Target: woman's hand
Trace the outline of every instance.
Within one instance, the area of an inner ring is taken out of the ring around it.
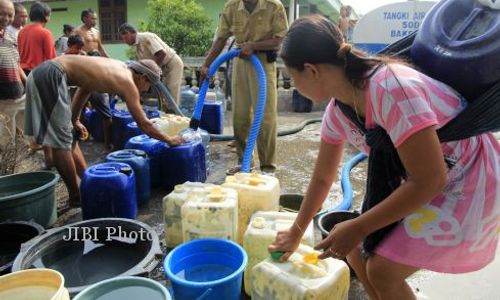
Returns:
[[[327,237],[319,243],[314,246],[315,250],[323,250],[322,254],[318,256],[321,259],[332,257],[337,259],[341,259],[345,257],[365,238],[365,234],[360,229],[355,219],[346,221],[336,224]]]
[[[290,229],[283,231],[278,232],[275,240],[272,244],[268,246],[268,252],[271,253],[277,251],[284,252],[283,256],[279,257],[281,262],[287,261],[291,255],[298,247],[300,243],[301,239],[301,235],[298,231],[294,230],[294,225]]]

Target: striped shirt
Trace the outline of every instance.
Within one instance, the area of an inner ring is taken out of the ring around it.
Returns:
[[[480,269],[493,260],[500,230],[500,145],[491,132],[463,140],[441,143],[443,154],[449,166],[447,177],[447,184],[444,191],[423,207],[406,217],[376,249],[376,253],[397,262],[439,272],[462,273]],[[372,128],[377,125],[385,129],[396,148],[415,133],[432,125],[437,129],[443,126],[466,107],[466,101],[448,86],[406,66],[393,64],[388,67],[384,65],[368,80],[365,93],[366,109],[365,127]],[[369,149],[361,132],[340,110],[333,101],[327,107],[323,120],[321,135],[324,142],[334,144],[347,141],[362,151],[369,153]]]
[[[7,32],[5,32],[3,38],[0,38],[0,100],[17,99],[21,97],[24,91],[24,88],[19,73],[19,55],[17,49],[17,44],[14,38]]]

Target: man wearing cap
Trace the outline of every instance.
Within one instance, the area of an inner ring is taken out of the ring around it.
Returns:
[[[155,34],[150,32],[138,32],[131,24],[125,23],[121,25],[119,30],[123,41],[131,46],[135,46],[137,57],[139,59],[153,59],[162,70],[164,76],[163,81],[166,86],[174,98],[177,104],[179,104],[180,98],[180,90],[183,80],[184,65],[180,57],[176,54],[175,50],[170,47],[159,37]]]
[[[140,104],[140,94],[148,91],[152,85],[160,80],[161,71],[154,61],[150,60],[134,61],[127,65],[120,61],[99,57],[77,56],[61,56],[45,62],[32,71],[28,77],[26,89],[25,134],[33,136],[38,143],[52,148],[55,166],[66,184],[69,194],[69,202],[71,206],[78,206],[80,198],[79,194],[78,177],[82,177],[87,166],[82,153],[76,141],[88,137],[88,132],[79,119],[84,105],[92,90],[104,93],[116,94],[125,100],[129,111],[142,131],[153,138],[163,141],[171,145],[177,145],[183,141],[180,137],[170,137],[160,132],[146,117]],[[78,87],[72,102],[67,87],[73,84]]]

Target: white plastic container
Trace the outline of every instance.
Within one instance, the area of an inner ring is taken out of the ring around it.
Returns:
[[[246,294],[250,295],[251,290],[250,283],[251,271],[254,266],[269,257],[269,253],[267,247],[275,240],[277,232],[288,229],[292,226],[294,221],[298,213],[267,211],[258,211],[252,216],[248,227],[244,235],[243,242],[243,246],[248,256],[248,263],[244,275],[244,286]],[[312,221],[306,229],[302,238],[302,243],[309,246],[314,246],[314,237],[313,224]]]
[[[54,270],[48,269],[30,269],[28,270],[23,270],[0,276],[0,299],[5,300],[68,300],[70,299],[68,291],[65,287],[65,280],[62,274]]]
[[[275,261],[269,258],[253,267],[251,278],[251,294],[252,300],[269,300],[267,299],[279,300],[347,300],[350,281],[350,276],[349,269],[346,263],[340,260],[329,258],[313,263],[304,261],[304,255],[310,254],[314,252],[312,248],[304,245],[300,245],[296,252],[289,259],[289,261],[283,263]]]
[[[278,179],[274,177],[255,173],[238,173],[233,176],[227,176],[223,187],[235,189],[238,193],[238,213],[239,217],[238,222],[238,243],[243,244],[243,236],[247,228],[251,216],[257,211],[279,211],[279,206],[280,188]]]
[[[204,193],[204,188],[213,186],[213,184],[193,182],[185,182],[184,184],[176,185],[171,193],[165,196],[163,199],[164,227],[164,231],[167,247],[172,248],[182,243],[183,241],[181,210],[181,208],[188,198],[190,192],[194,191]]]
[[[180,131],[181,131],[189,127],[190,119],[186,117],[170,114],[166,114],[159,118],[154,118],[150,120],[161,132],[170,136],[178,135]]]
[[[200,238],[221,238],[236,241],[237,235],[238,209],[238,203],[237,192],[233,189],[222,188],[219,186],[204,188],[204,193],[191,193],[181,209],[182,222],[183,240],[185,242]]]

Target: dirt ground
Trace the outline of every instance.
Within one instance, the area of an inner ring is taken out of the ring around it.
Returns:
[[[278,167],[275,175],[279,179],[282,193],[305,193],[314,165],[318,152],[320,123],[307,126],[299,133],[278,138]],[[224,171],[234,165],[237,160],[236,154],[227,146],[228,142],[210,142],[210,174],[206,182],[218,184],[223,183],[226,176]],[[139,208],[137,219],[149,225],[158,233],[165,255],[168,250],[164,247],[162,203],[161,199],[167,194],[163,190],[153,190],[151,199],[147,205]],[[81,210],[77,208],[69,209],[67,201],[68,197],[67,191],[61,179],[56,186],[56,196],[58,212],[58,220],[54,226],[61,226],[81,220]],[[17,152],[15,172],[25,172],[43,169],[43,151],[29,153],[28,145],[25,141]],[[102,143],[90,141],[79,143],[89,166],[103,161],[107,153]],[[279,130],[285,130],[294,127],[305,119],[320,117],[321,113],[302,114],[290,113],[280,114],[279,121]],[[364,167],[362,163],[360,167],[355,169],[351,175],[355,189],[356,207],[361,202],[361,191],[364,184]],[[330,208],[341,201],[341,191],[339,183],[335,183],[332,187],[329,198],[325,202],[324,208]],[[364,292],[357,281],[353,281],[349,299],[364,299]],[[164,275],[163,268],[161,264],[148,276],[168,286],[169,284]],[[355,150],[347,147],[345,155],[346,160],[356,154]],[[228,116],[225,134],[232,134],[230,119]]]

